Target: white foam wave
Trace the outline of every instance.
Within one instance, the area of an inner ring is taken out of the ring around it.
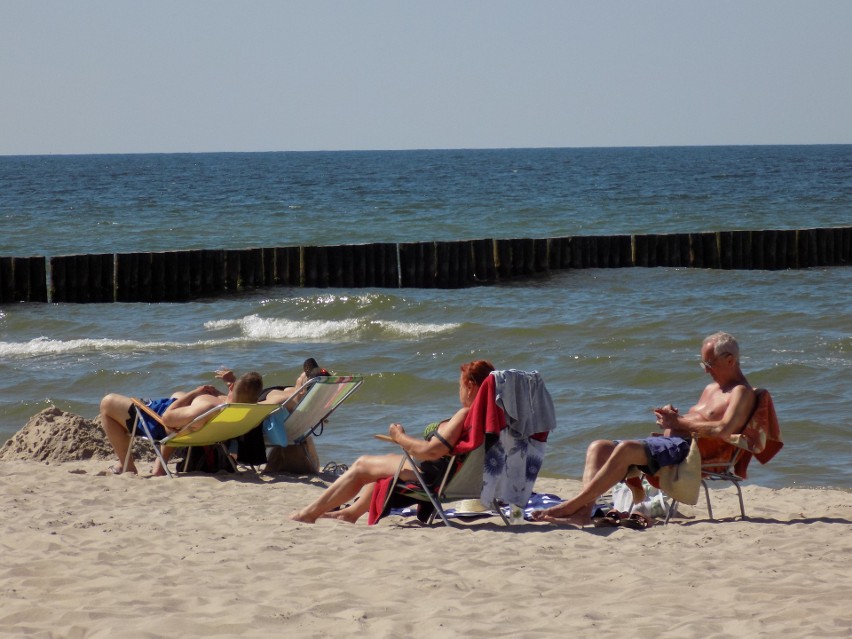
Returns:
[[[442,324],[428,323],[413,323],[393,321],[383,321],[377,320],[372,323],[381,327],[389,333],[395,335],[402,337],[419,337],[429,335],[435,335],[452,331],[461,326],[461,324],[455,323]]]
[[[259,340],[290,341],[299,342],[350,341],[362,338],[379,330],[379,337],[414,338],[426,335],[433,335],[454,330],[460,324],[433,324],[348,318],[339,320],[296,320],[277,318],[262,318],[256,315],[252,315],[240,319],[209,321],[203,326],[210,330],[221,330],[238,328],[244,338]]]
[[[56,340],[44,337],[40,337],[26,342],[0,342],[0,357],[21,358],[74,353],[85,353],[111,351],[142,351],[171,350],[177,348],[186,348],[189,344],[174,342],[146,342],[135,340],[123,340],[100,338],[88,338],[68,340]],[[198,342],[192,345],[205,347],[218,345],[232,340],[207,340]]]

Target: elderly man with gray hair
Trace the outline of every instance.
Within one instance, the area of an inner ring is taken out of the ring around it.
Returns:
[[[654,475],[661,467],[679,464],[687,457],[693,437],[722,438],[740,431],[745,425],[755,406],[755,393],[740,368],[739,349],[736,339],[728,333],[719,332],[704,338],[701,350],[701,365],[714,381],[707,385],[697,403],[683,415],[670,404],[654,410],[657,425],[664,429],[663,434],[636,440],[597,440],[588,447],[583,478],[584,487],[576,496],[551,508],[533,512],[533,520],[579,524],[590,523],[593,509],[597,498],[626,476],[634,467],[647,474]],[[644,490],[631,486],[636,504],[644,498]]]

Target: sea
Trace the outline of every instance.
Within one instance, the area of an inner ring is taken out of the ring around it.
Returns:
[[[852,268],[840,266],[778,271],[647,268],[564,270],[509,283],[456,290],[381,288],[355,289],[269,288],[183,303],[135,304],[66,304],[24,303],[0,305],[0,443],[11,436],[34,415],[50,405],[92,419],[105,392],[155,398],[215,381],[214,369],[259,370],[268,385],[293,383],[306,357],[337,373],[364,375],[364,385],[330,420],[317,445],[322,462],[352,463],[360,454],[393,452],[371,436],[397,421],[413,434],[458,409],[458,366],[473,359],[490,359],[497,367],[540,371],[553,398],[559,426],[550,438],[543,474],[579,478],[587,444],[594,439],[641,437],[656,429],[651,408],[668,403],[687,411],[710,380],[698,363],[703,337],[724,329],[740,341],[743,369],[752,384],[772,391],[786,446],[767,466],[752,462],[749,482],[770,487],[852,487]],[[0,156],[0,257],[495,238],[520,238],[852,226],[852,146],[848,145],[584,148],[41,156]]]

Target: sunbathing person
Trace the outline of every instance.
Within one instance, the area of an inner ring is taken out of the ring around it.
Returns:
[[[189,392],[177,392],[167,398],[142,401],[161,417],[166,429],[150,417],[145,419],[153,438],[160,440],[169,433],[177,431],[210,409],[225,402],[256,403],[263,388],[262,376],[252,371],[229,383],[229,390],[226,394],[211,385],[203,385]],[[111,392],[100,401],[100,413],[102,426],[119,460],[110,470],[117,475],[124,471],[123,467],[136,417],[136,410],[130,397]],[[158,459],[151,472],[155,476],[166,475]],[[162,452],[164,459],[168,460],[174,449],[164,445]],[[131,455],[126,471],[136,473],[137,469]],[[217,373],[218,378],[225,378]]]
[[[479,360],[462,365],[459,380],[459,399],[462,407],[448,420],[441,423],[428,439],[413,437],[405,433],[401,424],[393,423],[389,426],[388,435],[417,461],[428,483],[432,479],[441,480],[448,462],[447,456],[461,437],[464,422],[480,386],[494,368],[490,362]],[[369,509],[372,494],[377,480],[394,475],[403,459],[401,453],[376,456],[362,456],[315,501],[303,509],[290,515],[290,519],[312,524],[320,517],[327,516],[354,523]],[[415,480],[415,475],[407,463],[400,473],[400,478],[407,481]],[[356,497],[358,499],[351,505],[338,511],[329,512]]]
[[[286,409],[291,413],[307,390],[298,391],[311,379],[321,376],[328,376],[329,372],[325,369],[319,366],[314,358],[309,358],[304,361],[302,373],[297,378],[294,386],[277,386],[264,389],[260,397],[259,403],[270,404],[283,404]]]
[[[716,333],[704,339],[701,351],[701,364],[713,380],[704,390],[697,404],[683,416],[671,404],[654,410],[657,424],[664,429],[663,435],[637,440],[596,440],[587,449],[582,491],[572,498],[548,509],[532,512],[535,521],[563,522],[581,525],[589,523],[596,500],[618,482],[623,480],[631,468],[635,467],[649,475],[654,475],[662,467],[682,463],[688,454],[692,437],[722,438],[740,431],[746,424],[755,406],[755,393],[740,368],[739,347],[734,337],[726,333]],[[645,498],[644,491],[638,485],[630,485],[635,503],[640,503]]]

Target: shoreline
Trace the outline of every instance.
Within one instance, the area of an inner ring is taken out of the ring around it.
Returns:
[[[617,632],[694,637],[750,637],[785,632],[800,636],[849,636],[852,624],[845,602],[852,598],[852,584],[843,557],[852,551],[852,491],[830,489],[743,487],[748,520],[731,519],[739,511],[734,489],[711,489],[717,521],[708,521],[701,501],[674,523],[643,530],[559,527],[528,522],[506,529],[495,516],[457,529],[420,526],[413,518],[389,517],[372,527],[329,520],[307,525],[289,521],[286,515],[314,498],[326,483],[319,477],[189,474],[176,479],[98,475],[108,464],[105,460],[52,462],[0,461],[0,505],[5,513],[2,541],[4,568],[0,582],[4,598],[0,635],[107,637],[120,627],[127,636],[269,636],[270,632],[296,631],[299,636],[398,636],[438,632],[445,636],[564,636],[568,633]],[[567,497],[580,486],[575,480],[540,477],[535,490]]]

